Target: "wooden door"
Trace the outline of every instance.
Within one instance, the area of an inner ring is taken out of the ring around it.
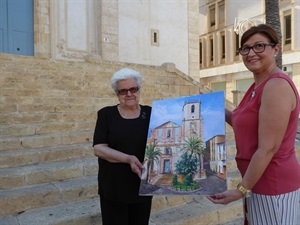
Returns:
[[[27,55],[34,56],[33,21],[33,0],[0,0],[0,52],[21,55]]]

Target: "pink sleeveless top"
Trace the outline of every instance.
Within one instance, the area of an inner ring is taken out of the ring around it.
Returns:
[[[264,86],[271,78],[281,78],[288,81],[296,94],[297,104],[295,109],[291,113],[289,123],[281,145],[263,174],[251,191],[254,193],[268,195],[277,195],[290,192],[300,188],[300,166],[295,153],[295,141],[300,108],[300,104],[299,95],[294,84],[286,74],[278,73],[269,77],[269,78],[259,85],[255,92],[255,96],[252,97],[252,91],[255,84],[250,87],[239,105],[232,113],[232,124],[234,131],[237,150],[236,159],[238,168],[243,177],[253,155],[257,149],[258,145],[258,115],[261,102],[261,98]]]

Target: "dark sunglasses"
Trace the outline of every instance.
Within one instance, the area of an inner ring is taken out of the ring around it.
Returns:
[[[128,90],[131,94],[134,93],[135,93],[139,91],[139,87],[132,87],[128,89],[123,89],[117,90],[117,94],[122,95],[127,95],[128,94]]]

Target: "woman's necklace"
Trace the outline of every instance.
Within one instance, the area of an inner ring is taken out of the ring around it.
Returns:
[[[140,106],[138,106],[138,110],[132,113],[133,114],[128,114],[124,112],[120,105],[118,105],[118,108],[119,112],[123,118],[130,119],[136,118],[140,116],[140,110],[141,110]]]
[[[254,97],[256,93],[256,88],[258,87],[255,87],[252,92],[251,97],[252,99]]]
[[[255,97],[256,93],[256,89],[260,86],[261,83],[257,84],[259,85],[255,85],[253,90],[251,94],[251,98]]]

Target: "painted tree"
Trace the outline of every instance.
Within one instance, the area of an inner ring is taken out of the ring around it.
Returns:
[[[158,162],[159,161],[159,157],[161,154],[161,152],[160,151],[155,149],[156,147],[156,142],[154,141],[153,143],[147,144],[145,152],[145,161],[147,170],[146,179],[146,183],[150,183],[149,182],[151,178],[151,173],[153,166],[154,162]]]
[[[279,38],[279,41],[281,47],[282,40],[281,25],[280,21],[279,6],[279,0],[265,0],[265,8],[266,20],[266,24],[270,25],[276,31]],[[280,68],[282,68],[282,52],[281,50],[276,57],[277,62],[277,66]],[[282,50],[282,46],[281,49]]]
[[[175,170],[177,174],[185,175],[185,176],[189,174],[193,175],[197,172],[198,160],[196,156],[191,154],[187,152],[183,153],[178,161],[176,162],[175,166]]]
[[[201,171],[202,171],[204,167],[203,162],[203,156],[205,153],[205,149],[203,146],[203,142],[199,139],[200,138],[196,136],[192,136],[185,140],[185,144],[183,148],[184,151],[192,155],[194,155],[198,157],[199,163],[199,173],[201,177]]]

